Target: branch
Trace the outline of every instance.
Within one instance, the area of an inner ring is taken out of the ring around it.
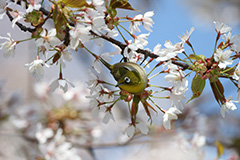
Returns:
[[[113,38],[103,34],[99,35],[91,30],[90,29],[90,33],[95,36],[107,40],[105,41],[111,42],[111,43],[116,45],[121,48],[122,52],[127,46],[127,44],[125,44]],[[159,55],[154,54],[147,50],[142,49],[138,49],[136,52],[144,55],[144,59],[143,61],[147,59],[149,57],[154,59],[160,56]],[[18,22],[16,22],[16,25],[22,30],[26,32],[27,31],[32,32],[36,31],[36,28],[32,29],[32,28],[25,27],[25,26]],[[189,65],[184,63],[178,62],[176,60],[172,60],[172,63],[183,68],[183,70],[189,69],[190,66]],[[69,44],[69,29],[70,28],[66,27],[66,35],[64,39],[64,45]],[[42,6],[40,9],[44,15],[49,16],[50,14],[51,13],[44,8]],[[7,15],[12,22],[13,18],[7,10]],[[70,26],[74,26],[74,23],[69,22]]]
[[[16,24],[22,31],[27,32],[27,31],[32,33],[37,30],[35,29],[37,28],[33,28],[27,27],[22,24],[18,22],[16,22]],[[12,22],[14,18],[13,18],[9,12],[10,11],[6,11],[6,13],[11,22]]]
[[[90,33],[95,36],[102,38],[118,46],[123,50],[126,49],[124,48],[128,46],[127,45],[121,42],[106,35],[101,34],[101,35],[96,34],[96,33],[91,30]],[[144,55],[144,60],[148,58],[149,57],[154,59],[160,56],[155,54],[154,54],[149,51],[150,50],[138,49],[136,52]],[[178,62],[176,60],[172,60],[172,63],[178,66],[182,67],[183,70],[189,69],[190,66],[189,65],[184,63]]]

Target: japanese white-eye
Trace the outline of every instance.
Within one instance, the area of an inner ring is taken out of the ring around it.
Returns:
[[[146,88],[148,79],[147,80],[147,76],[146,72],[143,67],[135,63],[131,62],[115,63],[117,64],[111,65],[104,60],[100,57],[100,61],[110,70],[110,72],[113,76],[117,83],[116,87],[118,87],[123,90],[133,94],[137,94],[142,92]]]

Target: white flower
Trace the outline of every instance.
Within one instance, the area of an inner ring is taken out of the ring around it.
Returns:
[[[236,68],[232,77],[234,79],[238,81],[238,86],[240,89],[240,64],[239,62]]]
[[[96,99],[91,100],[96,102],[96,104],[91,103],[91,102],[90,100],[89,107],[90,105],[93,109],[92,110],[92,115],[94,119],[97,119],[99,114],[99,113],[104,112],[105,112],[106,109],[104,107],[100,107],[98,106],[99,104]],[[94,105],[96,106],[93,106]]]
[[[69,52],[68,48],[69,50],[69,47],[66,47],[65,49],[61,51],[61,54],[63,58],[64,59],[70,62],[71,60],[72,62],[72,54],[73,53]]]
[[[52,137],[54,134],[53,130],[49,128],[44,128],[43,129],[42,124],[38,123],[37,126],[37,131],[35,135],[35,136],[39,143],[42,143],[40,144],[46,143],[47,139]]]
[[[158,52],[155,52],[160,56],[155,60],[158,61],[165,61],[170,60],[170,59],[175,57],[175,55],[176,57],[178,53],[182,53],[184,51],[183,47],[183,43],[177,43],[173,45],[170,41],[166,41],[164,45],[166,48],[160,50],[159,48]]]
[[[31,73],[33,77],[38,81],[42,79],[44,75],[44,66],[49,67],[43,60],[39,59],[35,60],[32,62],[28,64],[25,64],[26,67],[30,67],[29,68],[30,75]]]
[[[231,65],[233,62],[233,60],[229,59],[231,55],[232,51],[230,50],[225,50],[224,53],[222,49],[217,49],[215,54],[214,55],[214,60],[217,62],[219,62],[218,66],[223,69],[226,68],[227,65]]]
[[[198,134],[200,133],[195,133],[191,141],[192,144],[198,148],[199,148],[203,147],[206,143],[206,137],[202,135]]]
[[[154,47],[153,52],[154,54],[159,55],[159,53],[161,50],[161,44],[158,44]]]
[[[101,72],[101,68],[102,62],[100,61],[100,57],[107,62],[111,62],[109,61],[111,60],[109,56],[110,56],[109,53],[104,53],[100,55],[99,56],[99,57],[92,62],[92,65],[95,70],[99,73]]]
[[[240,42],[238,42],[234,43],[234,44],[230,46],[231,50],[236,51],[234,52],[239,53],[240,51]]]
[[[106,88],[99,84],[96,88],[99,88],[95,94],[95,95],[92,96],[96,98],[101,102],[112,102],[114,100],[114,96],[112,95],[110,90]]]
[[[131,61],[134,61],[134,56],[138,54],[137,53],[135,50],[138,48],[133,45],[135,44],[130,44],[126,47],[125,48],[123,52],[124,57],[125,57]]]
[[[178,117],[177,114],[181,114],[181,111],[174,107],[172,107],[168,109],[163,116],[163,124],[164,128],[168,130],[171,129],[171,120],[175,120],[179,118]]]
[[[194,30],[194,27],[192,27],[189,32],[187,31],[186,30],[186,34],[180,37],[183,43],[184,41],[184,43],[187,42],[189,40],[190,36]]]
[[[41,3],[40,5],[41,0],[29,0],[29,5],[26,11],[28,13],[33,11],[34,10],[39,10],[41,7]]]
[[[86,26],[79,23],[77,23],[76,27],[72,29],[69,31],[70,37],[70,44],[71,48],[75,50],[78,46],[79,45],[79,41],[84,44],[85,43],[89,41],[90,40],[90,36],[89,32],[91,29],[91,27],[90,26]]]
[[[136,37],[134,41],[134,45],[132,46],[129,47],[133,49],[133,50],[142,49],[146,46],[148,45],[148,41],[146,40],[148,37],[150,33],[146,34],[141,34]],[[133,47],[134,46],[134,49]]]
[[[218,34],[224,34],[230,31],[231,31],[232,28],[227,25],[223,23],[218,21],[214,21],[213,23],[215,24],[215,29]]]
[[[58,87],[64,91],[64,93],[67,92],[68,88],[68,83],[71,87],[75,87],[72,83],[65,79],[59,79],[55,80],[51,83],[49,87],[50,87],[50,91],[53,92],[58,88]]]
[[[134,31],[141,32],[138,26],[140,26],[141,23],[137,21],[131,21],[129,28],[130,33],[134,34],[136,32]]]
[[[0,20],[3,19],[4,15],[6,14],[6,10],[8,6],[7,2],[5,1],[7,0],[0,0]]]
[[[136,126],[136,128],[140,130],[141,133],[146,135],[147,133],[148,135],[149,130],[147,126],[148,125],[146,125],[142,123],[137,123]]]
[[[107,124],[110,120],[111,120],[115,121],[113,115],[111,111],[107,111],[106,109],[105,113],[106,113],[103,119],[103,123]]]
[[[155,14],[154,13],[153,11],[149,11],[147,12],[143,15],[142,21],[143,25],[143,26],[146,30],[152,32],[152,30],[150,28],[150,26],[151,28],[154,23],[151,17]]]
[[[96,34],[97,33],[102,29],[103,29],[103,28],[105,25],[105,21],[104,16],[100,15],[95,17],[92,19],[92,32],[93,30]]]
[[[63,130],[59,129],[58,130],[54,137],[49,143],[39,144],[39,148],[42,153],[43,156],[44,154],[44,159],[49,160],[82,160],[82,159],[78,154],[78,150],[75,148],[73,146],[70,142],[66,142],[66,139],[64,135],[62,135],[62,131]]]
[[[131,33],[135,33],[135,31],[141,32],[139,31],[141,30],[137,27],[141,24],[139,23],[142,22],[144,28],[148,31],[152,32],[151,28],[154,23],[151,17],[155,14],[154,13],[153,11],[150,11],[146,12],[143,16],[142,14],[136,15],[133,19],[133,21],[131,21],[131,24],[129,28],[130,32]]]
[[[64,50],[60,49],[62,51],[59,51],[59,53],[61,56],[59,60],[58,60],[61,66],[64,68],[66,67],[65,60],[69,61],[69,63],[72,59],[72,53],[68,51],[69,47],[65,47],[67,48],[62,49]]]
[[[13,57],[15,54],[15,49],[17,42],[15,41],[11,38],[11,34],[9,33],[6,34],[10,37],[1,37],[0,35],[0,39],[3,39],[8,40],[0,44],[0,50],[3,50],[3,55],[6,59],[7,58],[11,56]]]
[[[96,85],[97,86],[100,82],[100,81],[97,76],[93,73],[92,73],[90,69],[88,73],[89,78],[90,79],[86,82],[88,86],[87,87],[89,90],[90,88],[90,93],[92,96],[93,92],[95,92]]]
[[[92,0],[93,5],[96,6],[102,6],[104,4],[104,0]]]
[[[133,43],[131,43],[131,40],[127,42],[129,43],[127,47],[126,46],[123,53],[124,57],[125,57],[129,59],[129,61],[133,62],[136,60],[133,58],[139,54],[135,51],[139,49],[144,49],[144,48],[148,43],[148,41],[146,40],[149,35],[149,33],[147,34],[141,34],[135,37],[135,39]]]
[[[126,133],[129,138],[133,137],[134,134],[136,129],[140,129],[139,130],[141,133],[146,135],[147,133],[148,135],[149,130],[147,126],[145,124],[141,123],[136,123],[135,126],[131,124],[125,129],[124,133]]]
[[[185,99],[185,94],[184,96],[185,92],[180,93],[180,91],[177,95],[175,92],[171,91],[170,93],[170,97],[171,105],[181,110],[184,109],[183,105],[181,101],[184,99]],[[186,89],[187,91],[187,88]]]
[[[233,37],[231,32],[232,31],[228,32],[228,34],[224,34],[222,38],[224,39],[222,40],[226,40],[224,41],[230,44],[230,47],[232,47],[232,45],[239,42],[240,36],[238,35],[233,35]]]
[[[237,94],[237,100],[240,105],[240,89],[238,89]]]
[[[128,137],[131,137],[129,138],[133,137],[134,133],[135,133],[135,129],[134,125],[130,125],[125,129],[124,133],[126,133]]]
[[[14,17],[14,19],[12,21],[12,28],[14,28],[17,21],[21,20],[22,19],[23,19],[25,14],[23,12],[19,12],[15,11],[16,12],[12,12],[12,14]]]
[[[171,63],[168,63],[168,66],[167,66],[169,70],[169,73],[164,77],[166,81],[172,82],[174,86],[172,90],[173,93],[177,95],[179,95],[185,93],[185,92],[188,88],[187,89],[188,85],[188,81],[189,80],[185,79],[185,73],[175,65]]]
[[[231,110],[236,110],[237,108],[233,102],[238,102],[237,101],[233,101],[232,98],[233,97],[229,97],[225,100],[227,101],[223,104],[222,103],[221,109],[221,113],[223,118],[225,118],[225,111],[229,112],[227,111]]]
[[[40,34],[41,37],[36,40],[35,42],[38,47],[46,47],[44,48],[48,51],[49,50],[51,46],[59,45],[61,42],[56,36],[56,30],[57,29],[53,28],[48,31],[45,29],[43,29],[43,30]]]

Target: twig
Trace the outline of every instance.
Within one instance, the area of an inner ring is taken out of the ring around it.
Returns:
[[[113,38],[103,34],[99,35],[91,30],[90,29],[90,33],[94,36],[104,39],[109,42],[116,45],[121,48],[122,52],[127,46],[127,44],[125,44]],[[144,59],[143,61],[147,59],[148,57],[156,59],[155,58],[159,57],[159,55],[154,54],[147,50],[141,49],[137,49],[136,52],[144,55]],[[25,26],[18,22],[16,22],[16,25],[22,30],[26,32],[27,31],[32,33],[37,30],[36,29],[36,28],[33,29]],[[172,63],[183,68],[183,70],[190,69],[190,67],[189,65],[184,63],[178,62],[176,60],[172,60]],[[66,45],[69,44],[69,29],[70,28],[66,27],[66,35],[64,40],[64,44]],[[45,8],[41,7],[40,10],[45,15],[49,17],[49,15],[52,13],[48,11]],[[13,19],[13,18],[7,10],[7,14],[11,22]],[[69,22],[70,26],[74,26],[74,23]],[[16,3],[19,4],[21,3]],[[19,0],[18,2],[20,2]]]
[[[24,26],[24,25],[18,22],[16,22],[16,24],[22,31],[27,32],[27,31],[32,33],[37,30],[35,29],[37,28],[32,28]],[[14,18],[13,18],[9,12],[10,11],[6,11],[6,13],[8,17],[10,20],[11,21],[13,21]]]

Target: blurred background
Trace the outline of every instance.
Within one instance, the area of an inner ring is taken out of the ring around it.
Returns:
[[[96,145],[97,147],[88,149],[82,148],[82,159],[87,159],[108,160],[112,159],[117,160],[125,159],[130,160],[137,159],[141,160],[154,159],[163,159],[170,160],[174,159],[185,160],[189,159],[193,160],[197,159],[212,160],[217,157],[217,153],[215,141],[220,141],[225,147],[225,152],[221,158],[229,160],[240,153],[240,112],[238,108],[235,112],[227,113],[226,117],[222,118],[220,112],[220,108],[214,98],[209,85],[206,86],[201,97],[193,101],[186,105],[182,115],[179,120],[175,122],[175,129],[170,131],[166,131],[161,128],[161,114],[154,117],[154,124],[151,128],[152,130],[148,136],[138,136],[133,140],[125,145],[117,142],[123,142],[127,138],[122,136],[122,132],[127,125],[127,121],[124,121],[126,111],[123,109],[116,110],[116,122],[111,122],[105,125],[100,123],[94,122],[93,128],[91,133],[98,133],[97,131],[101,130],[101,134],[97,134],[98,141],[107,145]],[[213,53],[216,36],[215,28],[213,21],[221,21],[233,27],[232,31],[233,35],[238,34],[240,30],[240,0],[234,0],[139,0],[137,1],[130,1],[133,7],[140,10],[140,12],[124,11],[119,10],[119,14],[127,14],[131,17],[137,14],[143,14],[148,11],[154,10],[154,19],[153,31],[148,38],[149,42],[148,48],[152,49],[159,43],[163,45],[166,40],[176,43],[180,41],[179,36],[192,27],[196,28],[190,39],[195,50],[196,54],[202,54],[209,58]],[[1,56],[0,61],[0,120],[4,119],[5,112],[12,109],[17,112],[21,111],[23,106],[42,105],[38,93],[34,90],[36,83],[29,74],[28,69],[23,65],[31,62],[36,56],[36,52],[34,42],[17,44],[15,57],[6,59]],[[0,148],[6,148],[7,147],[9,151],[0,152],[0,158],[7,158],[12,160],[19,159],[29,159],[38,153],[36,144],[31,140],[22,138],[22,132],[17,132],[14,125],[6,121],[0,123]],[[88,70],[91,66],[92,57],[82,53],[73,54],[73,62],[67,63],[67,67],[63,71],[64,75],[70,82],[81,83],[80,86],[85,86],[85,83],[88,79]],[[22,32],[18,27],[12,28],[9,20],[6,15],[0,22],[1,26],[0,35],[5,37],[7,32],[10,32],[14,40],[28,38],[31,34]],[[49,69],[45,70],[45,76],[43,82],[47,85],[57,78],[59,69],[53,66]],[[191,141],[196,132],[206,137],[206,146],[198,149],[195,144]],[[236,99],[236,90],[234,86],[223,81],[225,89],[226,97],[232,95]],[[110,75],[106,72],[101,76],[112,80]],[[190,86],[186,97],[191,97]],[[191,54],[191,50],[186,48],[186,53]],[[105,47],[98,51],[107,51]],[[84,91],[84,96],[89,94]],[[34,147],[30,149],[29,144]],[[168,105],[168,103],[164,101],[164,104]],[[143,28],[140,29],[145,32]],[[112,62],[117,61],[113,59]]]

